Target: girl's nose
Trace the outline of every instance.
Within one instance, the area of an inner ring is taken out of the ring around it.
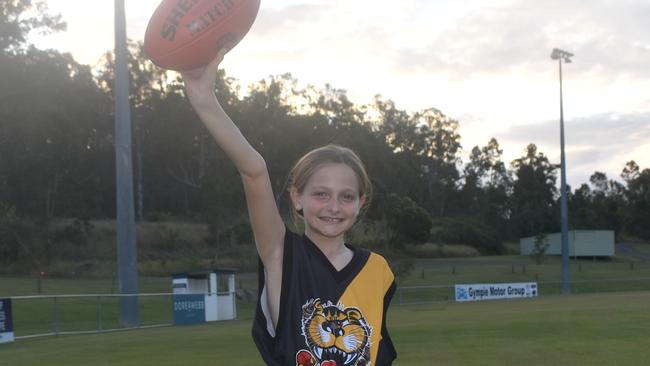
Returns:
[[[327,208],[330,212],[334,213],[338,213],[340,209],[340,206],[338,200],[334,199],[331,199],[329,203]]]

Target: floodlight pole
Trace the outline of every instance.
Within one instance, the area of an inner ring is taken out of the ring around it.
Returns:
[[[137,260],[135,233],[135,225],[133,183],[131,125],[129,94],[129,78],[127,60],[126,29],[124,0],[115,0],[115,85],[114,89],[115,109],[115,140],[116,160],[117,238],[117,258],[119,291],[121,295],[120,300],[120,322],[123,327],[135,327],[139,326]]]
[[[558,60],[559,68],[560,92],[560,125],[561,159],[561,184],[560,188],[561,192],[561,234],[562,256],[562,286],[561,290],[562,294],[566,295],[571,294],[569,278],[569,256],[568,233],[568,209],[567,196],[566,173],[565,146],[564,130],[563,109],[562,78],[562,62],[571,63],[570,57],[574,54],[555,48],[550,55],[553,60]]]

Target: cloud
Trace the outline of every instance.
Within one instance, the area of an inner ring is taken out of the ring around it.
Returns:
[[[574,59],[582,65],[581,72],[599,71],[602,78],[611,78],[626,74],[642,77],[650,76],[650,34],[647,30],[647,21],[650,17],[650,3],[643,1],[589,1],[572,0],[556,1],[516,1],[502,6],[481,8],[465,14],[453,26],[438,33],[430,33],[427,46],[417,49],[404,49],[395,55],[400,61],[395,64],[407,64],[403,61],[408,59],[412,71],[434,70],[466,77],[471,74],[488,73],[501,73],[512,68],[525,68],[531,72],[547,72],[550,52],[553,47],[565,48],[577,55]]]
[[[609,113],[578,118],[565,121],[565,148],[567,156],[568,178],[569,182],[576,187],[581,183],[587,182],[590,175],[596,171],[605,172],[610,179],[619,179],[619,174],[627,161],[634,160],[644,168],[650,168],[648,153],[650,138],[650,112],[622,114]],[[555,120],[525,125],[515,126],[500,134],[498,138],[501,143],[510,146],[522,146],[519,156],[523,154],[523,148],[529,143],[534,143],[538,146],[538,150],[548,156],[552,162],[559,162],[559,122]]]
[[[327,15],[328,7],[322,4],[312,4],[304,3],[291,5],[279,8],[264,8],[260,10],[254,26],[256,31],[263,37],[271,41],[275,39],[280,40],[286,40],[286,37],[304,36],[304,33],[295,33],[301,29],[310,25]]]

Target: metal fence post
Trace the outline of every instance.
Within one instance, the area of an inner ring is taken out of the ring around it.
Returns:
[[[58,335],[59,331],[58,317],[57,298],[59,297],[55,296],[53,298],[54,305],[53,306],[53,329],[54,333]]]
[[[102,297],[103,296],[99,295],[97,297],[97,310],[98,330],[102,331],[101,330],[103,329],[102,320],[102,308],[101,303]]]

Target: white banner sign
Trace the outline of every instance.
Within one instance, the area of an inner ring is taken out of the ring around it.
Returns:
[[[538,293],[538,288],[537,283],[532,282],[530,283],[513,283],[491,284],[465,284],[455,285],[456,302],[474,301],[498,299],[537,297]]]

